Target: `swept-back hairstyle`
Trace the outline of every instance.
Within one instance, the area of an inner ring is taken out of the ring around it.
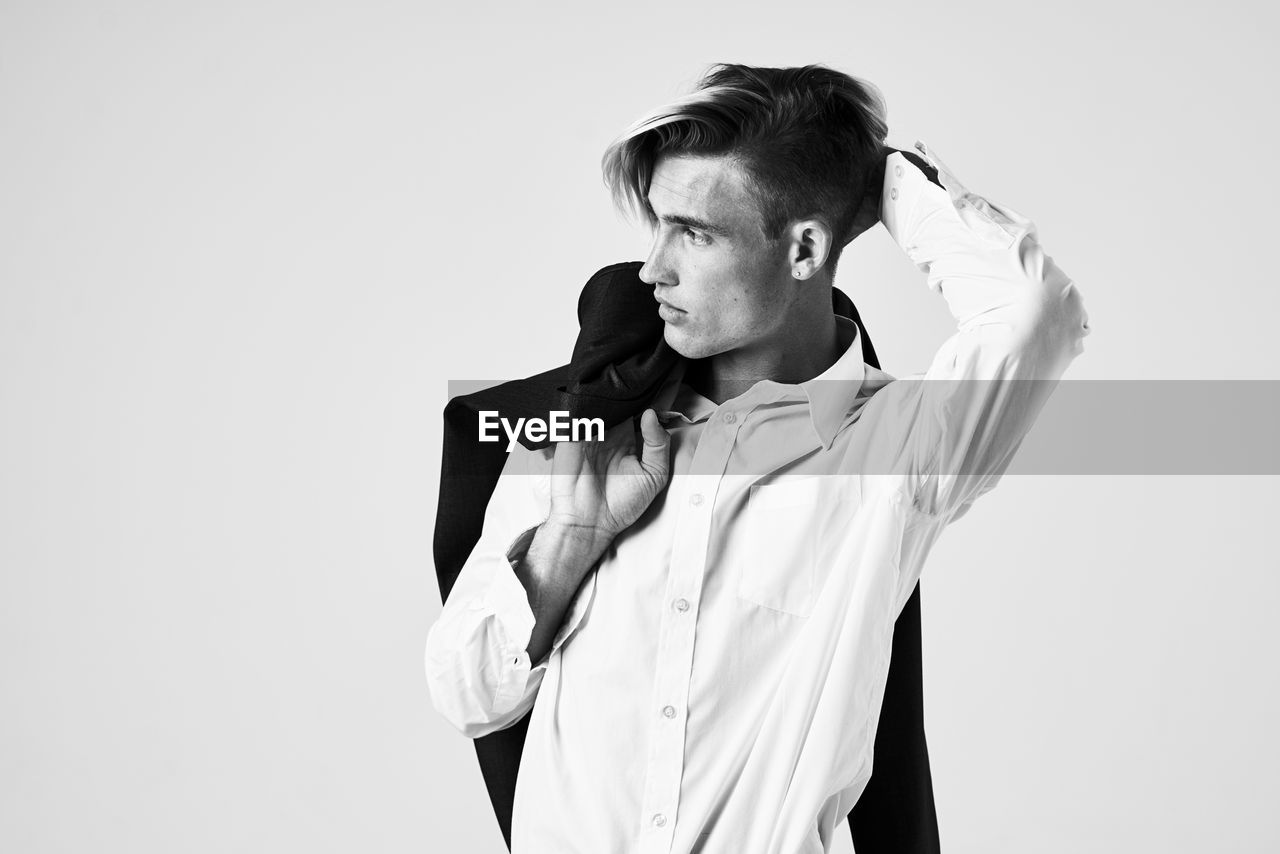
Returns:
[[[824,219],[836,238],[829,260],[833,272],[843,246],[852,238],[851,227],[887,133],[886,112],[881,94],[870,84],[821,65],[787,68],[754,67],[735,64],[712,65],[691,93],[642,117],[609,146],[602,159],[603,176],[616,204],[622,211],[633,210],[652,225],[657,221],[647,199],[654,168],[659,156],[676,154],[732,157],[743,171],[761,213],[763,230],[769,239],[778,239],[789,222],[812,215]]]

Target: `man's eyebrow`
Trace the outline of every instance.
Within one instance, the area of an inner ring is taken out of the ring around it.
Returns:
[[[670,215],[656,216],[659,220],[672,224],[686,227],[725,237],[729,234],[728,230],[722,227],[697,218],[683,215],[674,214]]]

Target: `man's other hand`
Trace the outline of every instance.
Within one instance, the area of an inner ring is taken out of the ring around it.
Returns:
[[[654,410],[647,408],[641,416],[638,434],[630,423],[621,424],[606,433],[604,441],[560,442],[554,450],[551,479],[551,510],[545,526],[586,543],[593,553],[601,554],[613,539],[637,520],[667,484],[670,476],[669,435],[661,425]]]

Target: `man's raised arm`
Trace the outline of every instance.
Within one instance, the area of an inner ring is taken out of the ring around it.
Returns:
[[[902,419],[901,446],[895,453],[899,470],[911,475],[915,508],[932,516],[956,513],[995,485],[1069,363],[1081,352],[1090,327],[1078,289],[1038,244],[1035,224],[1014,210],[995,204],[968,190],[921,142],[916,145],[929,167],[936,170],[940,184],[931,182],[924,169],[900,151],[888,155],[882,187],[881,216],[886,228],[910,259],[928,275],[928,286],[943,295],[959,328],[938,351],[926,373],[901,379],[885,390],[893,419]]]

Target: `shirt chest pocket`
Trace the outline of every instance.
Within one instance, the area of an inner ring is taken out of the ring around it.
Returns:
[[[745,526],[737,562],[736,594],[738,598],[774,610],[802,617],[809,616],[824,577],[820,561],[826,549],[824,542],[831,521],[838,515],[852,513],[856,508],[857,478],[813,477],[751,486],[743,519]]]

